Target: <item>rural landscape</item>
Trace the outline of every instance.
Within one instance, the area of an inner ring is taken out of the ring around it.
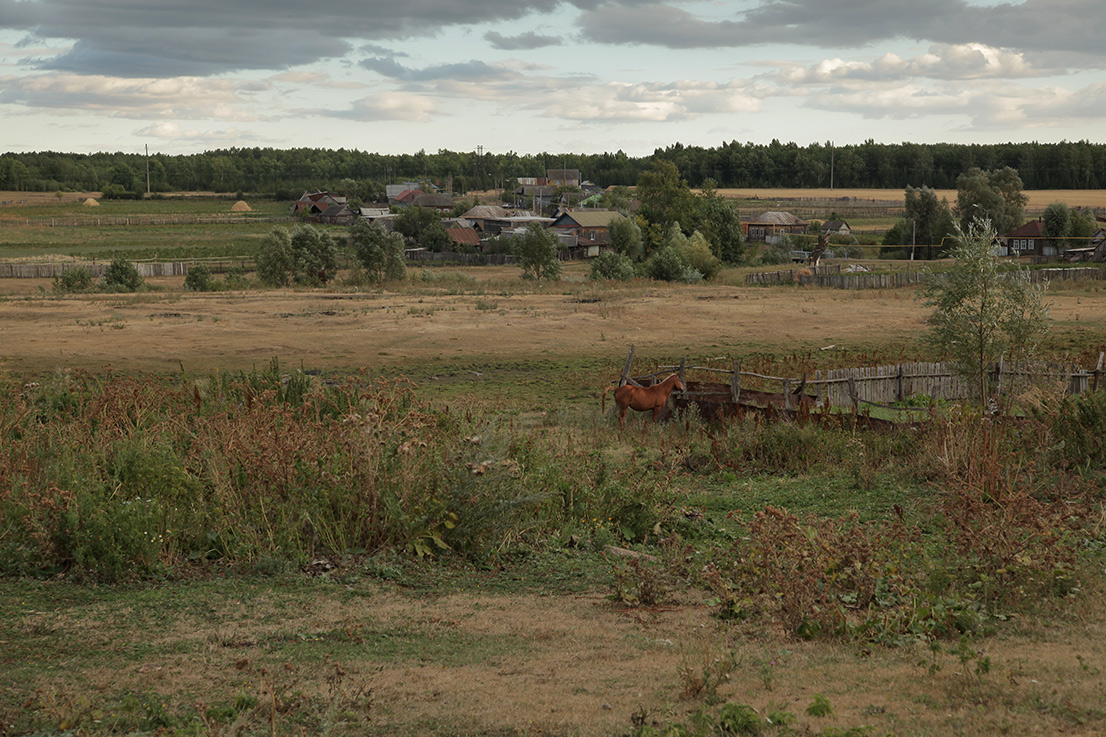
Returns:
[[[0,158],[0,409],[0,735],[769,735],[1094,735],[1106,731],[1106,208],[1106,146],[784,148],[661,149],[653,156],[473,158],[448,152],[376,159],[355,152],[239,150],[176,157],[1,154]],[[618,417],[626,396],[658,386],[673,392]]]

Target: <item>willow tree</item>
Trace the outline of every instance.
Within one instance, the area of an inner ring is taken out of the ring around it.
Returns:
[[[1044,286],[1031,283],[1028,271],[1012,261],[1007,265],[995,254],[996,234],[990,220],[974,220],[965,231],[957,225],[954,236],[955,244],[950,254],[954,260],[950,268],[928,280],[922,290],[926,306],[933,308],[928,320],[931,327],[927,340],[937,351],[951,360],[955,371],[971,385],[974,396],[982,402],[989,396],[990,367],[1003,355],[1016,361],[1032,354],[1048,326],[1048,307],[1044,301]]]

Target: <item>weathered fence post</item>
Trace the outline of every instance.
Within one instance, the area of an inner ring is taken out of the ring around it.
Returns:
[[[687,384],[685,379],[686,361],[686,357],[682,357],[681,360],[678,372],[680,383],[686,388]]]
[[[791,379],[785,377],[782,381],[784,397],[784,408],[787,410],[793,410],[793,404],[791,390]]]
[[[1093,387],[1092,391],[1098,391],[1099,377],[1103,370],[1104,357],[1106,359],[1106,352],[1100,352],[1097,364],[1094,370]]]
[[[623,372],[618,385],[620,387],[626,384],[629,380],[629,374],[633,358],[636,348],[635,346],[631,346],[628,356],[625,363]]]
[[[904,380],[904,372],[901,362],[898,366],[896,380],[896,401],[901,402],[905,401]]]
[[[853,405],[854,414],[859,411],[859,397],[853,371],[850,370],[847,376],[847,383],[849,395]]]
[[[730,384],[731,399],[735,406],[739,403],[740,397],[740,360],[735,359]]]

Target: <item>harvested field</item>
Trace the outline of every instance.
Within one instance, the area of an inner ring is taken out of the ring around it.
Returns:
[[[815,351],[830,345],[858,353],[879,347],[888,354],[916,351],[925,314],[912,289],[847,291],[791,287],[676,286],[651,283],[596,288],[578,282],[554,284],[533,292],[520,288],[515,267],[475,267],[448,270],[468,282],[461,288],[428,288],[365,293],[280,290],[209,293],[181,293],[182,278],[150,278],[149,284],[168,291],[123,295],[49,296],[49,280],[13,279],[0,282],[0,318],[6,339],[0,350],[0,365],[20,372],[109,365],[119,370],[150,370],[244,368],[262,365],[275,356],[292,365],[330,370],[375,366],[397,367],[459,361],[480,363],[571,356],[620,358],[631,344],[639,347],[639,355],[677,356],[689,352],[704,356]],[[1074,289],[1054,292],[1052,313],[1057,322],[1054,339],[1066,346],[1080,341],[1095,346],[1106,338],[1106,295]],[[567,273],[580,279],[584,268],[574,264]]]

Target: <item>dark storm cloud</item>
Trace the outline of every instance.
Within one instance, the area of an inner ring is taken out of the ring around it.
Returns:
[[[431,35],[447,27],[495,21],[509,23],[534,13],[547,13],[558,4],[531,0],[503,3],[498,0],[410,0],[403,2],[376,0],[334,0],[310,4],[295,0],[272,0],[260,6],[252,0],[191,0],[186,3],[137,0],[0,0],[0,29],[19,30],[40,38],[74,40],[72,49],[40,65],[47,69],[118,76],[159,76],[208,75],[243,69],[280,69],[346,55],[357,42],[386,42]],[[599,0],[574,0],[580,8],[594,8]]]
[[[510,51],[542,48],[550,46],[560,45],[564,42],[561,38],[529,32],[513,36],[506,36],[494,31],[486,32],[484,37],[493,48]]]
[[[1106,25],[1106,4],[1098,0],[1035,0],[992,7],[973,6],[962,0],[933,0],[906,4],[900,0],[773,0],[723,19],[702,19],[672,4],[629,5],[608,4],[584,12],[578,21],[584,37],[595,42],[618,44],[646,44],[677,48],[718,48],[768,44],[802,44],[828,48],[859,46],[900,38],[951,43],[981,42],[998,47],[1012,47],[1030,51],[1104,55],[1100,29]]]

